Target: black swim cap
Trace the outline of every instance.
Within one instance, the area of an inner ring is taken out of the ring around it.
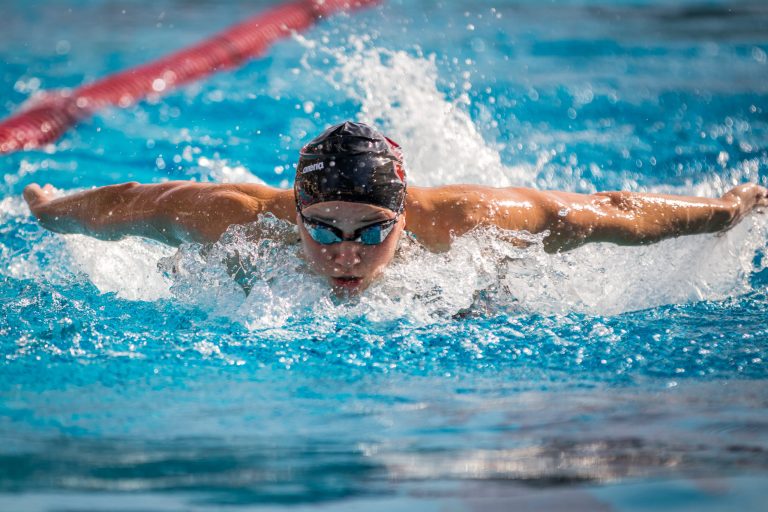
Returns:
[[[404,209],[406,184],[402,153],[399,146],[368,125],[348,121],[329,128],[302,148],[297,168],[294,189],[298,211],[313,204],[329,201],[342,201],[364,203],[384,207],[399,213]]]

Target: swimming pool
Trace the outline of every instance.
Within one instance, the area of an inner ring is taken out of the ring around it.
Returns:
[[[768,30],[768,8],[761,2],[634,1],[494,2],[431,2],[399,2],[327,20],[314,29],[274,46],[264,58],[150,102],[98,114],[48,149],[4,156],[0,224],[0,351],[0,510],[226,510],[267,509],[392,510],[649,510],[760,510],[768,472],[768,325],[768,219],[755,215],[725,235],[688,237],[637,249],[597,245],[550,257],[536,245],[523,251],[484,231],[465,235],[448,254],[430,254],[411,246],[380,283],[358,300],[339,303],[303,268],[294,248],[272,241],[249,245],[246,228],[235,228],[213,247],[187,246],[178,251],[138,239],[110,243],[43,232],[20,200],[23,187],[34,180],[68,190],[132,180],[258,181],[289,187],[297,149],[323,126],[349,118],[375,122],[405,148],[412,183],[423,185],[465,182],[588,191],[613,189],[717,195],[741,180],[768,183]],[[165,1],[120,3],[81,0],[64,7],[55,2],[3,3],[0,114],[9,114],[37,89],[71,87],[198,41],[273,2]],[[247,298],[225,273],[223,262],[236,252],[252,264],[254,292]],[[280,231],[290,228],[266,218],[259,227]]]

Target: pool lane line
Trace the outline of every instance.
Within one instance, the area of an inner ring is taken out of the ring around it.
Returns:
[[[0,154],[32,149],[54,142],[78,122],[107,106],[127,107],[150,95],[164,93],[181,85],[203,78],[220,71],[236,68],[246,61],[264,54],[271,44],[296,32],[308,29],[321,19],[338,12],[348,11],[377,4],[382,0],[299,0],[278,5],[229,28],[197,44],[183,49],[149,63],[119,72],[73,90],[45,91],[15,114],[0,122]]]

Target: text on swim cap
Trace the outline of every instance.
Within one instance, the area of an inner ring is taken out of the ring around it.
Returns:
[[[302,170],[302,174],[319,170],[323,170],[324,168],[324,162],[318,162],[313,164],[305,166]]]

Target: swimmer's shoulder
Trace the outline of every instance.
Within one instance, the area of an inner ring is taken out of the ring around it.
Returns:
[[[281,220],[295,223],[295,208],[292,201],[292,192],[264,185],[250,184],[227,184],[199,183],[187,181],[175,181],[160,184],[145,186],[147,198],[156,206],[157,228],[163,233],[171,233],[174,240],[194,242],[215,242],[232,225],[248,224],[257,220],[260,215],[270,213]]]
[[[406,229],[415,235],[424,246],[435,252],[442,252],[448,250],[452,239],[482,225],[494,225],[512,230],[525,230],[536,233],[542,229],[542,216],[539,210],[541,203],[540,192],[534,189],[519,187],[497,188],[479,185],[465,184],[434,187],[419,187],[409,186],[406,201]]]
[[[296,223],[296,208],[293,189],[283,189],[261,184],[241,183],[237,184],[224,185],[226,191],[249,205],[256,215],[266,213],[270,213],[279,219],[292,223]]]

